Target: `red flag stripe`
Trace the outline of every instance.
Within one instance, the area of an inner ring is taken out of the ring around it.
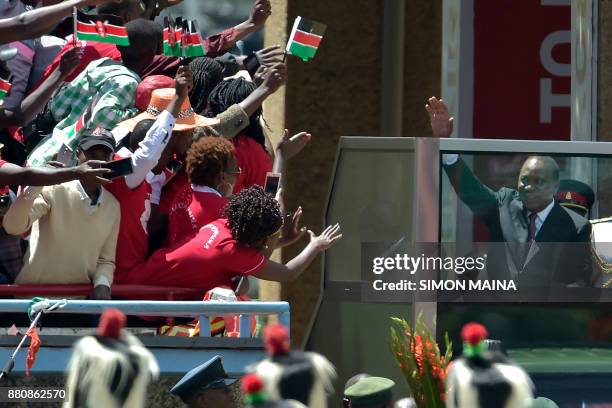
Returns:
[[[308,33],[296,29],[293,40],[302,44],[314,47],[319,47],[322,37],[317,35]]]
[[[11,83],[7,81],[0,79],[0,90],[7,92],[9,91],[11,87]]]
[[[107,24],[105,26],[107,35],[111,35],[115,36],[126,37],[128,36],[127,29],[124,27]],[[79,32],[93,34],[99,34],[97,28],[95,24],[91,24],[85,23],[78,21],[77,24],[77,31]]]
[[[201,36],[197,33],[192,33],[188,35],[189,39],[189,43],[197,45],[202,43],[202,41]]]
[[[163,32],[164,36],[164,40],[167,40],[168,35],[169,37],[169,33],[170,33],[168,28],[164,28]],[[177,39],[179,39],[181,38],[182,30],[178,29],[180,30],[175,30],[175,34],[177,37]]]
[[[39,338],[36,327],[28,330],[26,333],[31,339],[26,358],[26,376],[29,376],[30,370],[33,366],[36,359],[36,355],[40,348],[41,344],[40,338]]]

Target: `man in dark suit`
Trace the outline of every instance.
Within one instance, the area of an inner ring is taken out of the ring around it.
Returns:
[[[516,190],[504,187],[495,192],[481,183],[458,155],[446,154],[443,158],[444,169],[460,199],[488,225],[492,242],[505,242],[503,249],[504,254],[497,252],[502,248],[494,246],[486,261],[488,274],[490,279],[507,279],[514,278],[518,286],[545,287],[552,285],[585,285],[589,282],[591,258],[589,249],[590,235],[590,224],[586,219],[556,203],[554,197],[559,187],[559,168],[553,158],[546,156],[530,156],[521,167]],[[426,108],[430,116],[432,129],[436,137],[448,137],[452,132],[452,120],[443,101],[431,98]]]

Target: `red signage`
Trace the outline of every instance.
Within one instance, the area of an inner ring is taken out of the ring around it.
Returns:
[[[569,1],[557,0],[474,0],[474,101],[473,134],[475,138],[552,140],[570,140],[571,38],[571,7]]]

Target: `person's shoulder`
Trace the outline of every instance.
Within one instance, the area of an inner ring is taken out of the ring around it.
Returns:
[[[505,187],[501,187],[498,191],[494,192],[497,197],[498,202],[500,206],[504,204],[504,203],[508,203],[515,199],[518,200],[519,198],[519,194],[517,190],[511,188]]]
[[[572,210],[564,207],[555,202],[555,207],[556,207],[570,218],[573,224],[577,231],[581,231],[585,229],[590,229],[591,225],[589,220],[578,214]]]
[[[93,76],[104,76],[104,80],[120,79],[124,82],[135,82],[136,86],[140,81],[140,77],[135,72],[124,66],[122,62],[108,57],[104,57],[93,61],[88,65],[87,70]]]

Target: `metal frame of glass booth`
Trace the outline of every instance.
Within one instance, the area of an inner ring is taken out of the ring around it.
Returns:
[[[596,142],[531,141],[513,140],[359,137],[342,137],[339,142],[322,225],[341,222],[344,238],[321,258],[323,275],[318,303],[306,336],[305,348],[326,353],[339,365],[339,384],[358,372],[367,372],[372,365],[382,370],[384,364],[377,365],[388,350],[379,351],[379,347],[388,347],[380,341],[364,340],[368,333],[375,333],[380,337],[387,336],[389,324],[386,314],[391,312],[414,320],[419,313],[434,331],[438,304],[420,299],[418,293],[410,302],[404,303],[367,305],[360,301],[359,279],[343,278],[344,270],[355,270],[359,265],[362,238],[375,230],[368,222],[354,216],[354,207],[385,225],[384,214],[385,210],[398,211],[392,198],[379,209],[363,200],[364,196],[378,197],[382,194],[394,195],[394,189],[403,189],[407,186],[414,194],[399,194],[399,207],[408,208],[410,216],[398,223],[409,226],[405,238],[413,242],[440,242],[441,183],[442,179],[440,161],[442,152],[487,153],[523,153],[602,157],[612,157],[612,143]],[[612,350],[603,349],[591,354],[564,354],[567,361],[577,364],[577,375],[594,374],[595,383],[602,372],[612,380]],[[557,372],[554,366],[522,350],[514,357],[523,365],[543,375]],[[389,159],[373,160],[367,155],[388,155]],[[593,361],[594,365],[580,364],[582,357]],[[371,373],[385,375],[401,379],[397,373]],[[330,330],[336,330],[340,334],[330,335]],[[359,346],[363,349],[361,353],[355,352]],[[369,173],[376,175],[368,178]],[[345,364],[351,368],[341,367]]]

